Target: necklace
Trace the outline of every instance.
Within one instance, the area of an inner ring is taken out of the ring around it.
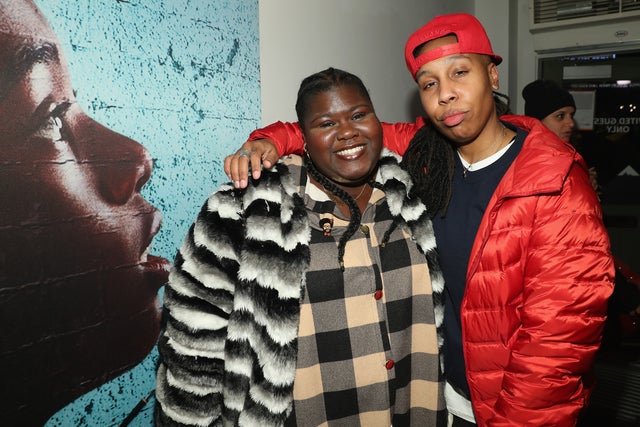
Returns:
[[[463,178],[467,178],[467,173],[471,170],[472,166],[472,163],[468,163],[466,167],[464,164],[464,163],[462,164],[463,168]],[[462,162],[467,162],[465,161],[464,161],[461,157]]]
[[[358,195],[353,199],[356,201],[361,197],[364,192],[366,188],[367,184],[365,183],[362,188],[362,189]]]
[[[327,193],[331,200],[332,200],[337,204],[344,204],[343,200],[337,197],[327,190]],[[359,194],[355,197],[353,197],[353,200],[357,202],[359,198],[363,195],[367,186],[367,182],[362,187],[362,189]]]
[[[501,130],[496,136],[492,144],[486,149],[482,151],[479,157],[486,151],[488,152],[494,150],[490,155],[484,158],[489,157],[499,151],[502,140],[503,141],[506,134],[506,129],[504,125],[500,122]],[[463,168],[462,175],[463,173],[463,178],[467,178],[467,174],[472,170],[473,164],[477,162],[477,161],[468,162],[463,158],[462,154],[458,151],[461,162]],[[497,146],[497,149],[493,149]],[[484,160],[483,158],[479,160]]]

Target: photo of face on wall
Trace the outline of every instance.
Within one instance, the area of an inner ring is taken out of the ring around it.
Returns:
[[[152,157],[142,145],[101,125],[86,115],[78,105],[60,43],[42,14],[31,0],[0,1],[0,182],[0,322],[3,330],[0,336],[0,411],[3,424],[18,419],[20,424],[41,425],[55,412],[78,397],[123,373],[143,360],[154,347],[160,328],[160,310],[156,292],[167,280],[169,263],[166,259],[148,255],[148,248],[160,228],[161,214],[140,193],[152,174]]]

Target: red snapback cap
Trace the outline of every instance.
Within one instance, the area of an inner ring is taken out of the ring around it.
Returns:
[[[482,25],[473,15],[461,13],[437,16],[412,34],[405,45],[405,58],[408,69],[414,79],[421,66],[433,60],[453,54],[466,53],[481,54],[490,56],[496,65],[502,62],[502,58],[494,53],[486,33]],[[414,50],[425,43],[448,35],[456,35],[458,42],[430,50],[414,58]]]

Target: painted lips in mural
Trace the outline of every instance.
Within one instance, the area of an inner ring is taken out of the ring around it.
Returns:
[[[160,311],[157,292],[167,279],[169,264],[167,260],[147,254],[148,249],[161,224],[161,214],[143,198],[140,192],[151,176],[153,160],[142,145],[101,125],[86,115],[78,105],[60,44],[43,16],[31,0],[0,2],[0,323],[2,330],[0,337],[0,411],[3,422],[18,421],[20,425],[41,425],[56,411],[83,394],[117,376],[140,362],[153,348],[160,329]]]

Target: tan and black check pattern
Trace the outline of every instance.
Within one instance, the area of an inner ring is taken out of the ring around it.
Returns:
[[[385,246],[380,247],[380,241],[393,221],[382,191],[375,189],[363,215],[361,228],[347,243],[344,260],[345,272],[340,271],[336,245],[349,223],[329,199],[303,175],[301,179],[311,226],[311,264],[307,276],[306,292],[302,301],[299,326],[297,367],[294,385],[294,410],[289,425],[295,418],[297,426],[433,426],[444,414],[439,380],[438,349],[430,278],[426,260],[402,225],[396,228]],[[331,217],[334,221],[331,236],[325,236],[320,225],[320,218]],[[292,176],[300,176],[290,164]]]

